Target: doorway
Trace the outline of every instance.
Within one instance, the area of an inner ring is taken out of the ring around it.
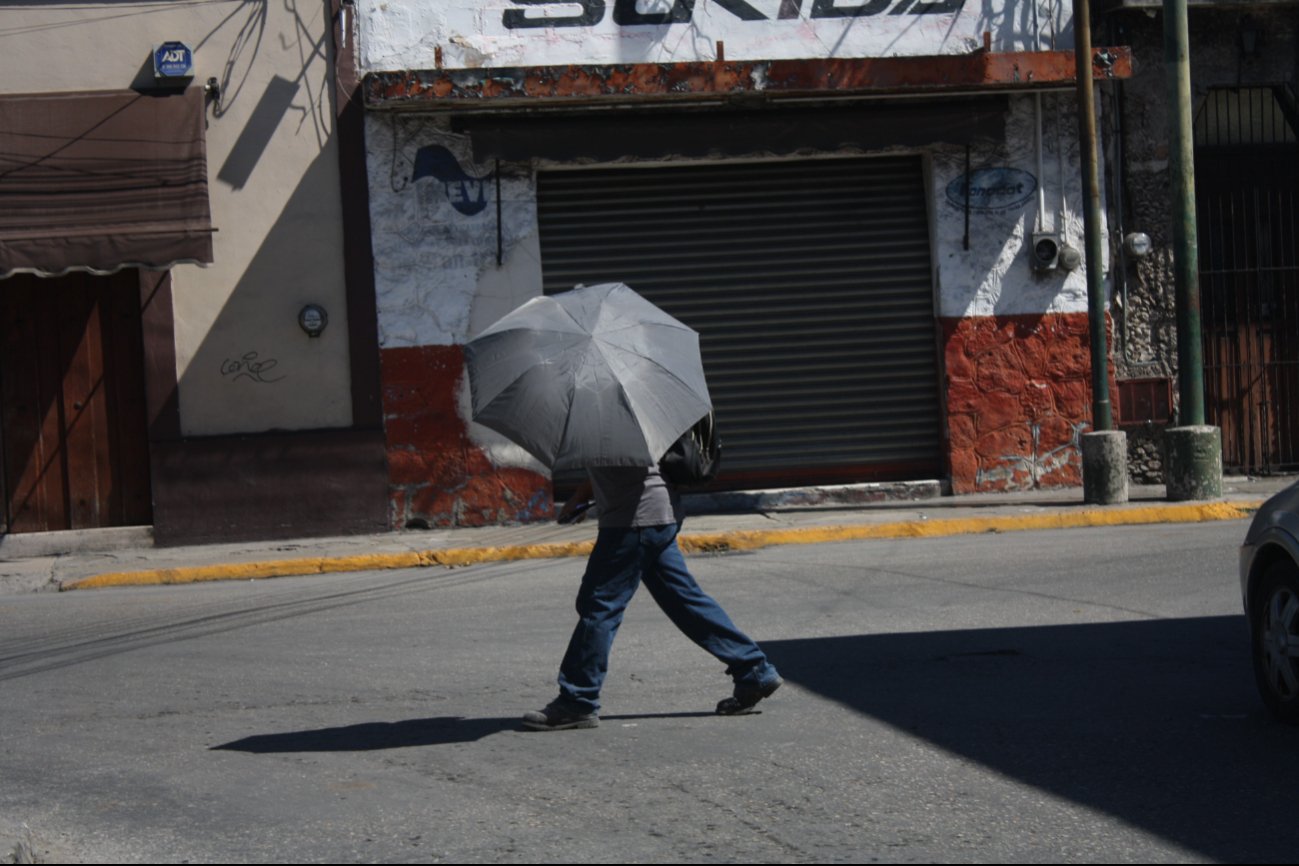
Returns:
[[[21,274],[0,281],[0,488],[4,490],[4,531],[18,533],[150,524],[152,519],[139,279],[138,271],[127,269],[105,277],[81,272],[49,279]]]

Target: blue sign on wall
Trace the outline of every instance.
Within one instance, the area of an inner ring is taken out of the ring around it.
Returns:
[[[193,76],[193,52],[191,48],[182,42],[170,41],[157,46],[154,51],[154,62],[155,78],[187,78]]]
[[[976,170],[952,180],[946,187],[946,196],[950,204],[959,208],[967,207],[976,211],[996,211],[1019,207],[1026,203],[1037,190],[1037,178],[1025,171],[1009,167],[990,167]]]

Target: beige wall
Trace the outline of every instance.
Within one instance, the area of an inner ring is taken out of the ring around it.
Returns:
[[[203,3],[147,2],[55,3],[5,8],[0,21],[0,90],[10,93],[124,89],[152,81],[152,47],[168,40],[181,40],[195,49],[195,87],[216,77],[223,92],[207,109],[207,151],[216,263],[206,267],[179,265],[173,271],[178,374],[183,433],[191,435],[344,427],[352,423],[338,166],[331,81],[332,43],[328,0],[261,2],[254,0],[211,0]],[[297,313],[306,302],[325,306],[330,322],[322,338],[309,339],[297,325]]]

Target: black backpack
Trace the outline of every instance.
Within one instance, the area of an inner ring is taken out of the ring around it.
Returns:
[[[717,477],[720,467],[722,451],[722,442],[716,428],[714,415],[711,411],[680,436],[659,462],[659,471],[668,481],[677,486],[695,486],[708,483]]]

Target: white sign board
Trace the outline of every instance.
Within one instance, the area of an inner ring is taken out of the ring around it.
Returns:
[[[445,69],[694,62],[717,60],[720,43],[726,60],[744,61],[964,54],[981,48],[985,31],[991,34],[995,51],[1073,46],[1065,32],[1069,13],[1060,0],[844,0],[451,0],[435,3],[424,0],[359,0],[361,64],[366,72]]]

